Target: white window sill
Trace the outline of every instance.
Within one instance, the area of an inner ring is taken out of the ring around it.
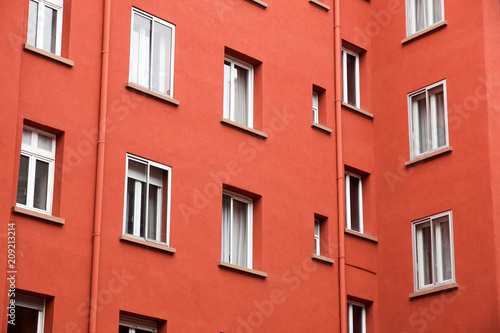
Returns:
[[[322,2],[321,2],[318,0],[309,0],[309,3],[325,11],[329,11],[330,7]]]
[[[69,67],[73,67],[74,66],[74,62],[73,61],[57,55],[38,48],[29,44],[25,43],[23,45],[23,49],[27,51],[29,51],[37,55],[39,55],[54,61],[60,63]]]
[[[47,222],[49,222],[60,225],[64,225],[65,223],[65,219],[42,213],[29,209],[17,206],[12,207],[12,209],[13,213],[27,216],[36,218],[37,219]]]
[[[266,139],[268,136],[268,134],[246,126],[240,124],[225,118],[221,118],[220,122],[224,125],[228,126],[243,132],[254,136],[260,139]]]
[[[378,238],[362,233],[349,229],[345,229],[345,234],[347,234],[361,238],[368,240],[375,243],[378,243]]]
[[[129,242],[156,249],[172,254],[176,253],[176,249],[168,246],[152,242],[147,241],[143,239],[138,238],[128,235],[120,235],[120,240],[123,241]]]
[[[332,265],[334,264],[334,260],[328,257],[320,255],[314,254],[312,254],[312,258],[313,260],[327,264]]]
[[[332,133],[332,129],[326,126],[322,125],[318,123],[312,122],[311,125],[311,127],[324,133],[328,134],[328,135]]]
[[[166,95],[159,93],[153,91],[133,83],[129,82],[126,85],[127,88],[131,90],[147,96],[152,97],[158,100],[174,106],[178,106],[180,105],[180,101],[174,99]]]
[[[409,297],[411,299],[417,298],[423,296],[431,294],[438,293],[450,290],[458,289],[459,285],[456,283],[451,283],[449,284],[448,284],[432,288],[418,291],[410,294]]]
[[[221,269],[222,268],[228,269],[233,271],[238,272],[257,277],[262,278],[267,278],[268,274],[265,272],[260,271],[240,266],[220,261],[219,260],[218,265]]]
[[[265,2],[260,0],[246,0],[246,1],[259,7],[263,9],[266,9],[268,6],[269,5]]]
[[[373,119],[374,117],[375,116],[371,113],[344,102],[342,102],[342,107],[352,112],[359,114],[368,118]]]
[[[424,36],[434,32],[443,28],[448,25],[447,21],[441,21],[427,28],[417,32],[406,38],[401,41],[402,44],[405,45]]]
[[[419,156],[404,163],[406,167],[410,167],[427,161],[438,157],[442,155],[448,154],[452,152],[453,148],[451,147],[446,147],[421,156]]]

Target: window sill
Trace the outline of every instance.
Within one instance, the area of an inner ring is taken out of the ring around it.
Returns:
[[[320,262],[327,264],[333,265],[334,264],[334,260],[328,257],[320,255],[314,254],[312,254],[312,260]]]
[[[324,133],[328,134],[328,135],[332,133],[332,129],[323,125],[322,125],[318,123],[312,122],[311,125],[311,127]]]
[[[342,107],[343,107],[348,110],[366,117],[372,119],[374,118],[374,115],[371,113],[356,107],[347,103],[343,102],[342,103]]]
[[[61,226],[65,224],[65,219],[57,217],[51,215],[38,212],[26,208],[18,207],[20,206],[16,206],[12,207],[12,209],[13,214],[14,213],[32,217],[46,222],[50,222]]]
[[[323,3],[318,0],[309,0],[309,3],[325,11],[329,11],[330,7],[327,5]]]
[[[23,45],[24,50],[29,51],[33,53],[44,57],[54,61],[60,63],[69,67],[73,67],[74,66],[74,62],[73,61],[54,54],[25,43]]]
[[[180,101],[174,99],[163,94],[159,93],[153,91],[133,83],[129,82],[126,85],[127,88],[134,91],[146,96],[152,97],[160,101],[177,107],[178,106],[180,105]]]
[[[424,36],[441,29],[448,25],[447,21],[442,21],[429,27],[425,29],[415,33],[401,41],[402,44],[405,45]]]
[[[260,0],[246,0],[246,1],[259,7],[263,9],[266,9],[268,6],[269,5],[265,2]]]
[[[459,285],[456,283],[453,283],[449,284],[436,287],[429,289],[421,290],[410,294],[409,297],[411,299],[417,298],[423,296],[431,294],[438,293],[451,290],[458,289]]]
[[[436,151],[417,157],[406,162],[405,163],[405,167],[410,167],[418,164],[423,163],[429,160],[431,160],[440,156],[443,155],[451,153],[453,149],[452,147],[447,147]]]
[[[347,234],[365,239],[375,243],[378,243],[378,238],[352,230],[348,229],[345,229],[345,234]]]
[[[120,240],[137,244],[147,247],[153,248],[159,250],[172,254],[176,253],[176,249],[168,246],[148,241],[131,236],[127,235],[120,235]]]
[[[244,267],[220,261],[219,260],[218,265],[221,269],[222,268],[228,269],[234,271],[249,275],[265,279],[268,275],[267,273],[260,271]]]
[[[230,120],[223,118],[221,118],[221,122],[222,124],[233,128],[243,132],[254,136],[260,139],[266,139],[268,136],[268,134],[254,129],[240,124]]]

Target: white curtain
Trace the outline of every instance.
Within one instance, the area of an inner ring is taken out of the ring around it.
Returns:
[[[235,96],[234,107],[235,108],[234,115],[234,121],[238,123],[243,125],[248,126],[248,81],[249,71],[246,69],[234,64],[234,92]]]
[[[248,267],[248,219],[247,221],[248,204],[238,201],[233,199],[233,205],[232,242],[231,247],[232,263],[244,267]]]
[[[152,90],[165,94],[170,94],[170,75],[171,70],[170,66],[171,62],[171,47],[172,29],[155,21],[153,31],[154,31],[153,38],[153,55],[152,78]]]
[[[415,32],[424,29],[426,26],[426,9],[425,2],[428,0],[415,0],[415,19],[416,27]]]
[[[130,81],[147,88],[150,88],[150,58],[151,36],[151,20],[148,19],[136,13],[134,13],[131,53],[131,60]]]

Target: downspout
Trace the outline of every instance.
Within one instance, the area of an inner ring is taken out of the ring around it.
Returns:
[[[345,194],[345,186],[343,152],[342,127],[342,92],[341,88],[342,78],[342,69],[341,65],[342,59],[342,44],[340,30],[340,0],[335,0],[334,9],[334,50],[335,84],[335,102],[336,124],[337,181],[338,218],[339,259],[339,275],[340,329],[340,333],[347,333],[347,303],[346,284],[345,261]]]
[[[101,75],[99,119],[99,127],[97,147],[97,169],[95,193],[94,219],[93,232],[93,241],[92,264],[89,318],[89,333],[95,333],[97,322],[98,285],[100,261],[101,230],[102,220],[104,163],[105,151],[106,120],[107,110],[108,87],[109,57],[110,23],[110,10],[111,0],[104,0],[103,25],[103,36],[101,60]]]

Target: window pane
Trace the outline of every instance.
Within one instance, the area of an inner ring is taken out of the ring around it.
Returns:
[[[57,19],[57,11],[45,5],[44,12],[44,17],[43,40],[43,49],[48,52],[55,53],[56,51],[56,41]]]
[[[153,32],[153,57],[152,80],[152,90],[157,91],[161,93],[168,94],[170,93],[170,80],[171,70],[170,66],[171,62],[171,45],[172,29],[155,21]]]
[[[443,0],[433,0],[433,23],[436,23],[442,20],[443,20],[442,1]]]
[[[146,205],[146,193],[147,183],[145,182],[140,182],[140,189],[141,187],[140,196],[140,205],[138,209],[140,208],[140,229],[139,233],[140,237],[145,237],[146,223],[146,212],[147,214]]]
[[[313,121],[313,122],[317,123],[319,122],[318,117],[318,93],[313,91],[312,100]]]
[[[135,198],[135,181],[134,179],[128,178],[127,185],[127,197],[126,206],[127,204],[126,211],[126,233],[131,234],[133,234],[134,230],[134,226]]]
[[[248,221],[247,220],[248,204],[243,202],[238,201],[233,199],[233,231],[232,233],[233,237],[231,245],[231,263],[241,266],[246,267],[248,266],[247,255],[248,242],[247,225]]]
[[[446,145],[446,139],[447,137],[445,120],[444,101],[444,94],[442,91],[435,94],[436,121],[437,133],[437,147],[441,147]]]
[[[52,152],[52,138],[44,135],[42,134],[38,134],[38,148],[51,152]]]
[[[135,83],[150,89],[150,62],[151,34],[151,21],[144,17],[134,13],[134,18],[131,47],[131,76],[130,80]]]
[[[353,320],[352,324],[353,326],[352,333],[363,333],[363,327],[362,329],[363,321],[363,308],[359,306],[353,304],[352,307],[352,312]]]
[[[120,325],[119,328],[119,332],[117,333],[129,333],[130,331],[130,329],[128,327]]]
[[[433,270],[432,269],[432,257],[431,234],[431,229],[429,223],[418,227],[417,231],[419,239],[417,247],[418,255],[417,259],[418,263],[418,268],[422,270],[419,275],[422,280],[421,280],[419,284],[421,287],[432,283]]]
[[[415,0],[415,13],[416,27],[416,31],[423,30],[426,26],[426,18],[425,1],[428,1],[426,0]]]
[[[23,128],[22,143],[22,144],[27,145],[31,145],[32,136],[32,132],[28,130],[24,129]]]
[[[230,254],[229,256],[230,251],[231,237],[230,223],[231,216],[230,218],[231,208],[231,197],[225,194],[223,195],[222,212],[222,260],[226,262],[230,262]]]
[[[157,232],[157,228],[161,229],[161,217],[158,211],[160,203],[159,200],[161,196],[160,188],[154,185],[149,184],[148,209],[148,238],[153,239],[159,241],[159,237],[161,234],[161,232]]]
[[[359,185],[360,179],[353,176],[349,176],[350,204],[350,211],[351,229],[357,231],[361,231],[360,224],[360,213],[361,215],[360,207],[359,194],[360,196],[359,189]]]
[[[8,325],[7,333],[35,333],[39,332],[38,329],[38,317],[39,311],[34,309],[24,308],[25,307],[16,306],[15,309],[16,320],[15,321],[15,325]]]
[[[16,202],[20,204],[27,205],[27,191],[28,179],[29,161],[29,157],[21,155],[19,170],[18,186],[17,193],[17,198]]]
[[[417,155],[425,152],[428,150],[427,145],[428,132],[427,119],[427,111],[425,95],[419,95],[417,100],[414,100],[413,107],[413,113],[414,111],[413,120],[413,129],[415,149]]]
[[[347,66],[346,70],[347,80],[347,102],[352,105],[357,106],[357,100],[356,83],[357,79],[356,74],[356,62],[357,58],[350,54],[346,53]]]
[[[223,106],[224,116],[226,119],[230,119],[230,103],[231,81],[231,66],[230,62],[226,61],[224,61],[224,91],[223,95],[224,97]]]
[[[449,280],[452,278],[451,257],[450,234],[449,222],[447,217],[444,217],[445,221],[436,225],[436,227],[440,229],[440,245],[441,249],[439,252],[441,253],[442,273],[441,281],[438,282]]]
[[[47,209],[47,199],[49,168],[49,164],[43,161],[37,160],[36,162],[35,177],[34,200],[33,206],[40,209],[45,210]]]
[[[238,123],[243,125],[248,126],[248,95],[247,97],[248,89],[248,83],[249,71],[235,64],[235,79],[234,77],[235,110],[234,121]]]
[[[29,11],[28,30],[28,34],[27,43],[31,45],[36,46],[37,31],[38,17],[38,3],[34,1],[30,1],[29,6]]]

